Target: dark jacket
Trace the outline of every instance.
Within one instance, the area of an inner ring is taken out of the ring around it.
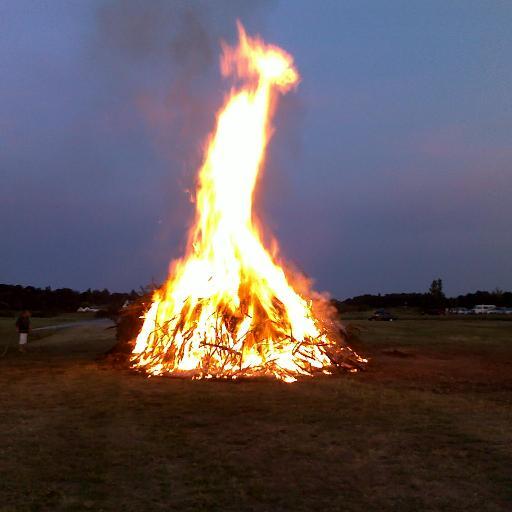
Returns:
[[[30,329],[30,318],[27,316],[21,316],[17,319],[16,324],[16,326],[19,332],[22,333],[28,333]]]

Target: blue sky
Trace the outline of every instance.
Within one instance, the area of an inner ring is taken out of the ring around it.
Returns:
[[[189,199],[204,142],[228,86],[217,71],[221,40],[235,41],[237,17],[253,32],[293,53],[302,79],[298,89],[282,99],[258,196],[258,210],[280,243],[282,254],[314,279],[317,287],[341,298],[362,293],[426,290],[433,278],[442,277],[449,295],[480,289],[512,288],[512,62],[512,6],[509,2],[435,1],[310,1],[302,0],[249,2],[221,0],[217,2],[6,0],[0,3],[0,231],[0,282],[124,290],[164,278],[170,260],[181,255],[192,208]]]

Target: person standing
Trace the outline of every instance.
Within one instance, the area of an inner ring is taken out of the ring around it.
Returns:
[[[21,313],[16,322],[16,327],[19,334],[19,350],[24,353],[28,338],[28,334],[30,331],[30,313],[27,309],[21,312]]]

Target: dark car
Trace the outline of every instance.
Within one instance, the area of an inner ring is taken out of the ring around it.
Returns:
[[[394,321],[398,319],[398,318],[387,311],[383,310],[384,309],[379,309],[374,312],[372,316],[368,318],[368,320],[373,321]]]
[[[422,311],[421,315],[437,316],[441,316],[446,315],[446,310],[442,308],[430,308]]]

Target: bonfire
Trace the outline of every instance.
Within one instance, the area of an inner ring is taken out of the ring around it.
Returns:
[[[253,210],[254,192],[272,130],[271,121],[279,95],[295,87],[299,80],[291,55],[279,48],[247,35],[243,27],[238,23],[239,42],[236,47],[224,45],[221,60],[222,75],[233,78],[234,84],[217,116],[215,128],[209,139],[198,177],[195,220],[189,232],[186,255],[172,264],[167,282],[154,295],[135,343],[131,359],[132,366],[151,375],[165,375],[207,378],[273,377],[289,383],[300,377],[331,373],[337,369],[356,371],[367,362],[346,345],[334,312],[325,297],[313,292],[308,282],[282,263],[275,248],[270,251],[265,247],[263,232]]]

